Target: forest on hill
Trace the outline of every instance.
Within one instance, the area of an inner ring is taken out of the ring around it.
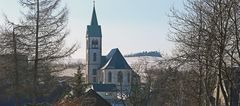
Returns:
[[[147,56],[158,57],[162,57],[160,52],[156,51],[144,51],[142,52],[134,53],[126,55],[124,56],[127,57],[134,57]]]

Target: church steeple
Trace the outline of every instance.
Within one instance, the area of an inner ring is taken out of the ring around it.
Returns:
[[[91,21],[90,25],[87,26],[87,36],[97,37],[101,37],[102,35],[101,30],[101,26],[99,25],[98,24],[96,12],[95,7],[95,0],[93,3],[93,9]]]
[[[93,8],[92,17],[90,25],[87,26],[86,41],[86,65],[87,67],[86,72],[88,76],[86,77],[89,84],[90,83],[97,83],[98,81],[98,76],[97,72],[100,68],[101,67],[102,49],[102,39],[101,26],[99,25],[98,24],[96,12],[95,7],[95,0],[93,3]]]
[[[96,14],[95,5],[95,1],[93,1],[93,11],[92,16],[91,25],[98,25],[98,23]]]

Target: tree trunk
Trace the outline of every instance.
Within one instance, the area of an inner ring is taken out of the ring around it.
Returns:
[[[39,34],[38,36],[39,32],[39,0],[37,0],[37,11],[36,9],[37,13],[36,26],[36,39],[35,43],[36,41],[35,50],[35,54],[34,65],[34,69],[33,84],[33,92],[34,94],[33,97],[34,95],[33,100],[33,105],[36,106],[38,94],[38,80],[37,82],[38,78],[38,38]]]
[[[15,85],[14,83],[15,87],[15,100],[16,104],[14,105],[19,106],[20,105],[19,102],[19,90],[18,92],[19,88],[19,78],[18,67],[18,63],[17,54],[18,56],[17,51],[17,46],[15,45],[17,45],[15,33],[15,29],[18,28],[13,25],[13,34],[12,32],[13,36],[12,34],[13,40],[13,48],[14,62],[15,76]]]

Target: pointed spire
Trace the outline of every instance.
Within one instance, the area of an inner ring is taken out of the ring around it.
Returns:
[[[101,30],[101,26],[99,25],[98,24],[96,12],[95,7],[95,0],[93,2],[93,8],[92,17],[90,25],[87,26],[87,36],[91,37],[95,36],[93,37],[101,37],[102,35]]]
[[[93,2],[93,11],[92,16],[91,25],[98,25],[97,16],[96,15],[95,4],[95,0]]]

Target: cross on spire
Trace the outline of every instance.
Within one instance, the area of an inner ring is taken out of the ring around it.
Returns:
[[[95,7],[95,0],[93,0],[93,7]]]

